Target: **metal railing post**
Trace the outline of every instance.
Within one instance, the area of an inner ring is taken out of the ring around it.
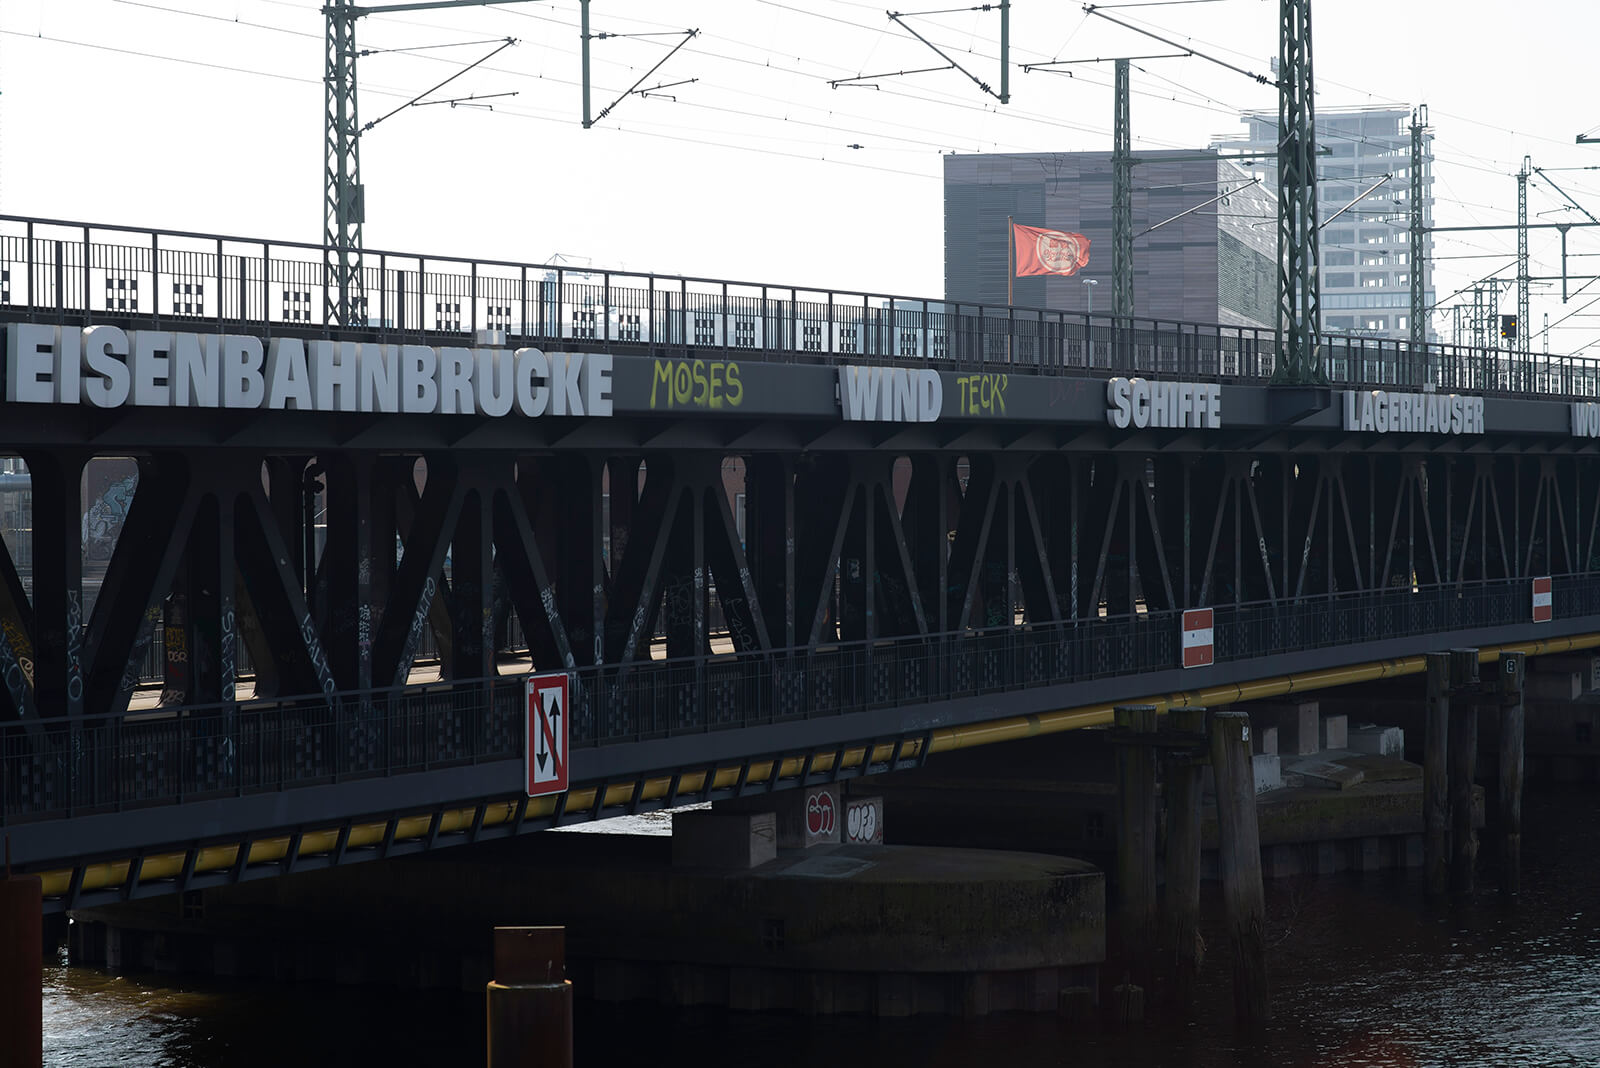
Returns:
[[[261,316],[264,332],[270,336],[270,326],[271,322],[270,309],[270,246],[264,242],[262,246],[261,299]]]
[[[220,236],[216,242],[216,286],[215,290],[217,306],[216,314],[219,330],[225,321],[225,294],[224,279],[225,275],[223,245]],[[85,306],[87,310],[87,279],[88,275],[86,266],[85,271]],[[86,265],[88,259],[87,241],[86,239],[85,258]]]
[[[84,326],[90,325],[90,252],[91,248],[90,237],[90,228],[86,225],[83,229],[82,261],[81,274],[81,297]],[[218,244],[219,250],[221,243],[220,238]]]

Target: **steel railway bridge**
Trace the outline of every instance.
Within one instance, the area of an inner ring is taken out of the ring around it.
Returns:
[[[919,764],[943,749],[1108,720],[1110,703],[1150,696],[1209,703],[1419,670],[1418,653],[1457,644],[1545,651],[1600,644],[1600,463],[1594,438],[1600,367],[1587,360],[1326,336],[1320,386],[1273,386],[1278,339],[1267,331],[664,276],[367,252],[360,329],[326,327],[321,246],[0,217],[0,315],[8,340],[0,451],[25,463],[32,515],[0,552],[0,824],[22,869],[45,873],[49,908],[163,893],[530,831],[559,823]],[[572,791],[554,800],[523,796],[521,676],[533,667],[573,672]],[[84,595],[84,472],[103,457],[132,457],[138,485],[91,605]],[[1181,612],[1213,609],[1214,664],[1181,669]],[[1533,621],[1532,581],[1552,577],[1553,619]],[[139,681],[152,646],[163,664],[158,692]]]

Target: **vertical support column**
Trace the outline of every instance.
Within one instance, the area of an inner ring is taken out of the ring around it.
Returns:
[[[605,558],[607,491],[607,465],[604,458],[595,456],[588,472],[591,489],[589,498],[591,511],[589,556],[591,564],[591,596],[592,662],[599,665],[604,660],[606,599],[609,580]],[[484,518],[486,529],[492,528],[492,512],[486,508]]]
[[[1181,751],[1167,764],[1164,797],[1167,821],[1164,939],[1171,956],[1174,1002],[1182,1011],[1193,1007],[1199,965],[1198,940],[1201,846],[1202,762],[1193,752]],[[1172,709],[1168,713],[1169,725],[1178,733],[1191,736],[1196,746],[1204,748],[1206,716],[1205,708]]]
[[[1117,896],[1118,936],[1122,960],[1134,984],[1149,990],[1153,963],[1157,910],[1156,877],[1156,773],[1154,748],[1139,736],[1155,734],[1157,709],[1152,705],[1116,707],[1115,724],[1125,735],[1118,739],[1117,754],[1119,820],[1117,844]]]
[[[449,677],[453,679],[485,678],[495,674],[495,652],[493,635],[492,503],[486,490],[481,488],[468,493],[462,505],[452,543],[451,597],[453,637],[449,651]],[[480,470],[488,464],[475,461],[470,465],[473,470]]]
[[[375,623],[375,582],[388,583],[388,571],[392,571],[395,464],[389,460],[381,472],[371,454],[344,452],[327,460],[327,539],[319,584],[326,591],[328,650],[334,673],[343,686],[366,690],[373,685],[372,648]],[[387,529],[390,544],[387,570],[378,563],[376,549],[381,545],[373,512],[385,508],[391,516]]]
[[[1452,852],[1450,887],[1453,896],[1470,896],[1475,888],[1475,865],[1479,843],[1474,825],[1473,787],[1476,769],[1478,708],[1475,701],[1469,699],[1456,702],[1460,707],[1452,709],[1448,754],[1449,766]],[[1476,684],[1478,677],[1477,649],[1452,649],[1451,653],[1452,687],[1458,691]]]
[[[1213,713],[1210,728],[1210,748],[1216,786],[1219,836],[1218,858],[1226,907],[1226,919],[1232,953],[1235,1009],[1239,1022],[1254,1025],[1270,1020],[1270,996],[1265,957],[1264,928],[1265,911],[1248,714],[1232,710]]]
[[[0,1064],[22,1068],[38,1068],[42,1063],[42,884],[37,876],[12,876],[10,868],[10,852],[8,839],[6,843],[4,877],[0,879]]]
[[[87,456],[54,451],[25,455],[32,480],[34,519],[34,588],[35,702],[40,716],[80,717],[84,710],[87,652],[83,646],[86,618],[82,594],[83,557],[81,487]]]
[[[487,985],[487,1068],[571,1068],[573,1061],[572,984],[564,975],[564,927],[499,927],[494,930],[494,980]]]
[[[1500,893],[1505,900],[1514,899],[1520,892],[1520,849],[1524,760],[1524,731],[1525,711],[1523,698],[1526,663],[1524,653],[1502,653],[1499,659],[1499,683],[1501,720],[1498,813],[1500,829]]]
[[[1450,654],[1443,652],[1427,653],[1427,685],[1423,799],[1424,815],[1424,857],[1427,893],[1430,898],[1442,898],[1448,890],[1450,854],[1449,812],[1450,808],[1448,750],[1450,711],[1449,685],[1450,673]]]
[[[236,583],[233,540],[234,500],[228,493],[205,497],[198,510],[189,541],[186,561],[190,641],[188,648],[190,676],[190,702],[201,704],[233,701],[236,672]],[[172,656],[169,620],[168,657]]]
[[[302,589],[307,572],[305,558],[305,526],[309,520],[305,513],[303,477],[308,458],[303,456],[270,457],[265,462],[268,469],[269,499],[289,560],[289,565],[302,580]]]

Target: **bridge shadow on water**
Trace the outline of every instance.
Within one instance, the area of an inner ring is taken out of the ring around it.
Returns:
[[[1219,929],[1206,928],[1208,951],[1194,1020],[1173,1020],[1158,1010],[1140,1027],[1070,1029],[1052,1016],[997,1015],[979,1019],[812,1017],[577,1002],[577,1064],[594,1068],[642,1061],[667,1066],[728,1062],[779,1067],[831,1064],[894,1066],[1018,1065],[1191,1066],[1321,1066],[1392,1068],[1427,1065],[1573,1066],[1600,1063],[1600,931],[1595,922],[1593,890],[1600,880],[1600,795],[1586,791],[1534,793],[1525,802],[1524,897],[1514,912],[1501,907],[1492,888],[1464,907],[1434,910],[1424,905],[1418,874],[1386,872],[1268,882],[1269,934],[1276,1021],[1257,1037],[1242,1037],[1232,1025],[1227,952]],[[312,1068],[357,1065],[483,1065],[483,999],[466,994],[111,976],[87,969],[57,967],[46,976],[46,1064],[57,1068],[96,1065],[244,1068],[291,1063]],[[1206,915],[1216,918],[1221,908],[1207,886]],[[1479,886],[1493,887],[1493,871],[1484,869]]]

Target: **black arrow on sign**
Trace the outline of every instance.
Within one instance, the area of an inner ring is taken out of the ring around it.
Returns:
[[[545,736],[542,727],[536,724],[536,729],[538,745],[535,753],[538,769],[542,773],[544,770],[549,754],[545,744]]]
[[[559,719],[561,715],[560,701],[556,691],[552,691],[551,698],[547,711],[547,716],[551,725],[551,736],[552,740],[561,738],[559,727]]]

